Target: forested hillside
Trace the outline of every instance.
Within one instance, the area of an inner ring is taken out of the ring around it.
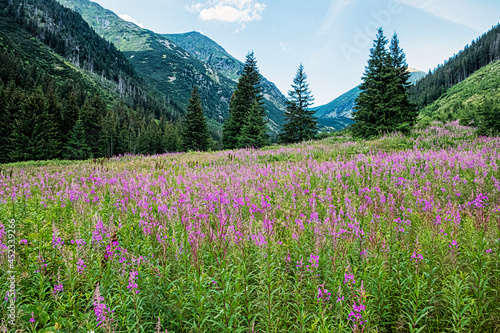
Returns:
[[[500,25],[497,25],[488,32],[479,37],[457,54],[441,65],[423,79],[418,82],[411,90],[411,98],[418,106],[421,109],[431,104],[442,96],[449,89],[455,85],[463,81],[478,70],[487,65],[497,60],[500,60]]]
[[[165,96],[146,84],[123,55],[111,44],[98,36],[78,14],[51,0],[0,0],[0,7],[0,127],[0,163],[38,159],[99,157],[126,153],[153,153],[162,152],[166,149],[176,150],[177,135],[174,123],[183,113],[182,109],[173,103],[167,103]]]

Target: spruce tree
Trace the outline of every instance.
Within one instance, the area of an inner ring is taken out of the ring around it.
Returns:
[[[383,33],[382,28],[379,28],[373,47],[370,51],[370,58],[363,77],[362,78],[363,82],[360,87],[361,92],[356,101],[356,106],[353,114],[355,123],[351,125],[352,134],[356,137],[366,138],[391,130],[391,114],[387,112],[389,102],[392,97],[388,91],[388,85],[391,81],[391,77],[394,73],[391,69],[391,63],[390,56],[386,49],[387,40]]]
[[[17,161],[40,160],[46,160],[56,158],[60,153],[60,144],[58,136],[58,126],[49,112],[46,100],[41,88],[37,88],[23,103],[21,108],[16,116],[12,136],[12,150],[10,154],[12,160]]]
[[[70,133],[68,141],[65,147],[65,151],[64,156],[66,159],[79,160],[84,160],[90,157],[90,149],[86,143],[85,129],[82,120],[78,119]]]
[[[395,33],[392,38],[389,49],[390,55],[390,63],[393,74],[391,78],[393,80],[389,84],[389,92],[392,97],[388,107],[392,109],[393,118],[392,130],[400,131],[404,133],[408,133],[411,127],[415,124],[418,113],[417,106],[409,101],[409,90],[412,84],[410,81],[411,74],[408,70],[408,66],[406,62],[406,56],[402,49],[400,48],[397,34]]]
[[[301,63],[293,80],[292,89],[288,92],[289,98],[284,116],[285,122],[279,137],[279,141],[282,143],[294,143],[313,139],[316,137],[318,130],[317,118],[314,117],[314,111],[309,109],[314,99],[307,82],[307,76]]]
[[[185,151],[193,150],[194,151],[207,151],[210,147],[210,135],[208,129],[207,122],[203,110],[199,94],[197,92],[197,88],[194,87],[188,102],[186,117],[184,123],[183,142]]]
[[[86,140],[91,152],[91,157],[102,157],[104,154],[106,143],[102,139],[102,122],[103,118],[106,113],[106,105],[103,99],[98,94],[94,98],[86,100],[83,106],[80,110],[80,118],[85,129]]]
[[[488,98],[479,109],[478,113],[480,117],[478,129],[478,134],[485,136],[491,135],[492,136],[496,136],[500,135],[500,99],[495,102]]]
[[[231,99],[229,113],[229,118],[224,122],[223,139],[224,148],[229,149],[239,148],[240,144],[239,138],[241,135],[243,128],[247,123],[252,107],[255,101],[260,107],[261,117],[266,118],[265,110],[263,106],[263,102],[261,80],[261,76],[258,69],[256,60],[253,51],[247,55],[243,72],[238,81],[237,87]]]
[[[240,149],[241,148],[260,148],[266,146],[268,142],[266,130],[266,123],[262,115],[262,106],[255,100],[249,113],[246,123],[243,127],[242,132],[238,139]]]
[[[355,137],[368,138],[379,134],[397,131],[408,132],[415,122],[417,114],[416,106],[409,101],[408,91],[411,84],[409,80],[410,76],[406,62],[406,57],[399,45],[397,34],[393,36],[389,49],[385,48],[388,43],[381,27],[379,29],[373,47],[370,51],[370,58],[363,77],[363,82],[360,87],[361,92],[356,101],[355,109],[353,114],[355,123],[351,127],[352,132]]]

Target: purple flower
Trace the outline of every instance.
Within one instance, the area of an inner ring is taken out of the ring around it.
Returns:
[[[132,289],[132,291],[136,290],[136,294],[140,291],[136,289],[139,287],[135,281],[138,275],[138,271],[133,271],[130,273],[129,280],[129,284],[127,288],[130,289]]]
[[[86,268],[86,265],[85,265],[83,260],[81,259],[79,259],[77,263],[77,269],[79,274],[83,274],[84,268]]]
[[[53,293],[56,294],[59,292],[63,292],[64,290],[63,285],[61,284],[59,285],[54,285],[54,289]]]
[[[30,323],[35,323],[36,322],[33,310],[32,313],[32,315],[30,319],[29,320]]]
[[[27,245],[28,243],[29,242],[25,239],[21,239],[19,242],[19,244],[23,244]]]

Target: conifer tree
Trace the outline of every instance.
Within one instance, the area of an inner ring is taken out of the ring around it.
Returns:
[[[387,114],[389,101],[391,97],[388,91],[388,85],[393,74],[391,70],[390,57],[386,49],[387,40],[383,33],[382,28],[379,28],[373,47],[370,51],[370,58],[363,77],[362,78],[363,82],[360,87],[361,92],[356,101],[356,106],[353,114],[355,123],[351,127],[352,132],[355,137],[367,138],[382,132],[387,132],[391,127],[391,114]]]
[[[102,139],[102,120],[106,112],[106,105],[103,99],[98,94],[94,98],[86,100],[83,106],[80,110],[80,118],[85,129],[86,140],[91,152],[91,157],[100,157],[104,155],[105,148],[105,143]]]
[[[480,118],[478,129],[478,134],[483,136],[492,135],[496,135],[496,136],[500,134],[500,101],[493,102],[491,99],[487,99],[479,109],[478,113]]]
[[[78,119],[75,124],[69,135],[69,139],[65,147],[65,152],[64,157],[68,159],[79,160],[84,160],[90,157],[90,149],[86,143],[85,129],[81,120],[82,119]]]
[[[292,89],[288,92],[289,98],[284,116],[285,120],[285,123],[279,137],[279,141],[282,143],[294,143],[312,139],[316,137],[318,130],[317,118],[314,117],[314,111],[309,109],[314,99],[307,82],[307,76],[301,63],[293,80]]]
[[[16,116],[12,136],[12,150],[10,154],[13,161],[44,160],[52,159],[58,156],[60,152],[60,143],[58,139],[58,134],[57,125],[49,111],[45,97],[41,89],[37,88],[34,93],[25,100]]]
[[[256,99],[250,110],[246,123],[243,127],[242,132],[238,139],[240,149],[241,148],[259,148],[263,147],[268,144],[266,129],[266,124],[262,115],[262,107]]]
[[[379,28],[373,47],[370,51],[370,58],[363,77],[363,82],[360,87],[361,92],[356,101],[356,106],[353,114],[355,123],[350,127],[354,136],[364,138],[384,133],[396,131],[408,132],[411,127],[415,122],[417,114],[416,106],[409,101],[408,90],[411,84],[409,80],[410,76],[406,62],[406,57],[399,45],[397,33],[393,37],[388,51],[386,47],[388,42],[381,28]]]
[[[392,82],[388,84],[390,90],[389,92],[391,96],[389,108],[393,109],[393,118],[392,130],[396,130],[405,133],[409,132],[410,128],[415,124],[418,113],[417,106],[409,101],[409,90],[411,86],[410,78],[411,74],[408,70],[408,66],[406,62],[406,55],[400,47],[398,36],[394,32],[389,49],[390,55],[390,64],[393,74],[391,78]]]
[[[203,110],[199,94],[197,92],[197,88],[194,87],[188,102],[186,118],[184,123],[183,142],[185,151],[191,150],[196,151],[207,151],[210,147],[210,135],[208,129],[207,122]]]
[[[243,72],[238,81],[237,87],[231,99],[229,113],[229,118],[224,122],[223,139],[223,144],[226,149],[233,149],[239,147],[239,141],[243,128],[247,123],[251,108],[255,101],[260,106],[261,118],[265,117],[265,110],[263,106],[263,102],[261,80],[261,76],[258,69],[256,60],[253,51],[247,55]]]

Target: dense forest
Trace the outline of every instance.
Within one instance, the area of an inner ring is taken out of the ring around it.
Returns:
[[[40,1],[0,0],[0,163],[38,159],[102,157],[126,153],[157,153],[180,150],[179,124],[184,111],[159,92],[147,85],[121,53],[114,46],[98,36],[79,15],[51,0]]]
[[[479,37],[457,54],[431,72],[424,78],[417,82],[417,84],[411,88],[410,92],[411,100],[418,105],[419,110],[431,104],[446,92],[451,87],[463,81],[478,70],[494,61],[500,60],[500,25],[497,25],[488,32]]]

